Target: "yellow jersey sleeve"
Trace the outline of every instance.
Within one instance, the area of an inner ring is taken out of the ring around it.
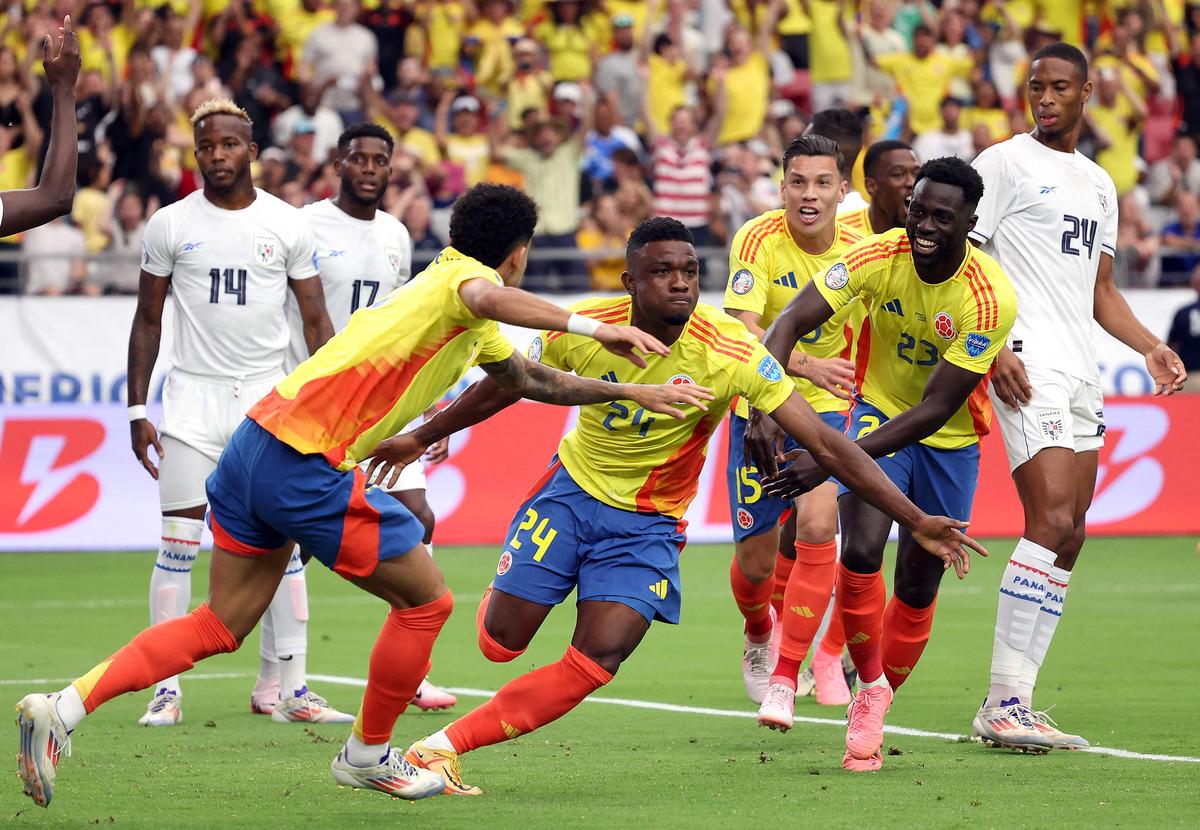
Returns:
[[[989,371],[1000,349],[1005,345],[1016,316],[1016,296],[1006,276],[995,261],[983,254],[976,252],[966,272],[970,293],[965,295],[959,316],[961,322],[954,339],[942,355],[943,359],[963,369],[983,375]]]
[[[875,265],[877,259],[867,252],[877,247],[878,243],[865,244],[860,242],[852,246],[843,253],[842,258],[814,280],[814,284],[836,314],[856,299],[861,297],[865,305],[869,307],[875,286],[874,277],[880,269]],[[867,241],[875,240],[879,237],[868,237]]]
[[[745,223],[735,236],[730,251],[729,280],[727,284],[723,302],[725,309],[742,310],[765,316],[768,303],[771,275],[771,246],[764,244],[765,239],[778,229],[782,220],[782,211],[774,211]]]
[[[795,390],[795,385],[785,374],[783,368],[761,343],[756,342],[749,363],[729,359],[728,364],[732,370],[734,384],[740,394],[755,408],[766,413],[772,412],[784,403]]]
[[[461,297],[460,292],[462,285],[474,279],[484,279],[503,288],[504,284],[500,275],[491,269],[483,268],[479,270],[463,268],[456,270],[446,281],[445,285],[451,296],[448,311],[452,310],[455,318],[466,321],[481,319],[465,304]],[[449,256],[448,249],[438,255],[433,264],[438,264]]]
[[[474,360],[475,365],[498,363],[508,359],[514,354],[515,348],[512,344],[500,331],[496,321],[487,320],[482,327],[478,350]]]

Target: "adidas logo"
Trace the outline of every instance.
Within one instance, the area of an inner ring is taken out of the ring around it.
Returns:
[[[847,643],[853,645],[859,645],[871,640],[870,636],[863,632],[859,632],[847,639]]]
[[[790,606],[789,610],[802,617],[808,618],[812,619],[815,615],[813,611],[807,606]]]
[[[668,582],[665,578],[655,583],[648,586],[650,591],[661,599],[665,599],[668,591]]]
[[[799,287],[794,272],[790,272],[773,280],[773,284],[795,289]]]
[[[606,381],[610,383],[618,383],[617,377],[614,371],[610,371],[602,375],[600,379]]]
[[[884,309],[901,317],[904,317],[902,306],[898,297],[886,303],[883,307]]]
[[[501,725],[503,730],[509,739],[513,739],[522,734],[522,730],[502,720]]]
[[[912,668],[908,666],[894,666],[888,665],[887,668],[893,674],[905,676],[911,674]]]

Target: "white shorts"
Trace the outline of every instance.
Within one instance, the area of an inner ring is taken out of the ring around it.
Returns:
[[[426,490],[426,478],[423,460],[419,459],[403,468],[395,484],[390,487],[380,487],[384,492],[395,493],[413,490]],[[423,423],[424,418],[418,418],[402,429],[400,434],[409,432]],[[366,472],[371,459],[367,459],[360,466]]]
[[[1011,471],[1034,457],[1040,450],[1050,447],[1072,448],[1076,453],[1099,450],[1104,441],[1103,395],[1099,386],[1068,374],[1044,367],[1027,365],[1026,369],[1033,392],[1030,402],[1022,407],[1015,409],[1002,402],[989,385],[989,392],[995,414],[995,420],[999,423]]]
[[[214,469],[222,451],[248,410],[271,390],[282,376],[281,372],[244,380],[199,376],[171,369],[163,393],[164,418],[158,428],[164,449],[159,471],[160,508],[165,512],[201,506],[206,503],[205,480]]]

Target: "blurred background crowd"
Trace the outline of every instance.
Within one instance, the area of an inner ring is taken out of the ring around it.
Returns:
[[[35,181],[48,129],[50,98],[40,77],[40,40],[69,12],[80,30],[83,66],[77,93],[79,188],[71,217],[0,242],[0,293],[136,293],[140,236],[150,213],[200,187],[188,117],[208,97],[227,95],[251,114],[260,154],[252,169],[257,186],[297,206],[335,194],[338,182],[330,157],[343,126],[371,120],[391,130],[398,143],[384,208],[402,220],[413,238],[415,271],[445,244],[450,204],[469,186],[480,181],[511,183],[534,195],[542,211],[526,286],[544,290],[618,289],[625,238],[636,223],[653,214],[674,216],[692,228],[714,266],[705,273],[709,288],[724,284],[723,247],[746,219],[778,206],[781,149],[804,130],[814,112],[837,107],[855,113],[866,145],[884,137],[911,141],[921,159],[953,154],[969,160],[985,147],[1031,127],[1022,91],[1029,54],[1059,38],[1083,47],[1092,59],[1095,87],[1081,150],[1109,170],[1121,197],[1116,275],[1122,287],[1183,286],[1200,261],[1200,4],[1176,0],[489,0],[115,0],[111,2],[11,2],[0,23],[0,189],[22,188]],[[854,186],[863,193],[860,158]]]

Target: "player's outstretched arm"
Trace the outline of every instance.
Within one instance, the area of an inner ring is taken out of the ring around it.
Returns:
[[[932,372],[927,382],[921,402],[858,439],[856,445],[872,458],[880,458],[928,437],[936,432],[959,410],[982,379],[982,375],[942,360]],[[794,462],[763,483],[764,494],[782,498],[793,498],[813,488],[825,479],[827,470],[811,455],[796,450],[786,456]]]
[[[8,191],[3,194],[3,216],[0,220],[0,236],[6,236],[33,228],[71,211],[74,196],[78,157],[75,88],[80,68],[80,47],[70,16],[66,16],[61,27],[62,37],[56,41],[49,34],[43,38],[42,47],[45,76],[51,92],[52,110],[49,145],[38,184],[34,189]]]
[[[304,338],[310,355],[315,353],[327,341],[333,336],[334,332],[326,307],[321,280],[318,276],[300,280],[288,279],[289,287],[295,297],[302,321]]]
[[[960,579],[968,572],[970,565],[969,548],[985,556],[987,552],[980,544],[963,533],[967,523],[942,516],[929,516],[909,501],[864,451],[847,437],[825,424],[799,394],[793,392],[784,403],[770,414],[790,436],[806,447],[820,465],[864,500],[910,530],[920,545],[933,555],[943,560],[945,569],[953,568]]]
[[[1187,373],[1178,355],[1141,324],[1134,315],[1127,302],[1115,285],[1112,274],[1112,256],[1102,252],[1094,292],[1094,318],[1105,331],[1143,356],[1148,370],[1156,383],[1155,394],[1168,396],[1181,390],[1187,378]]]
[[[641,354],[655,353],[666,357],[670,350],[656,338],[634,327],[609,325],[571,313],[528,292],[506,286],[499,286],[488,280],[481,278],[465,281],[459,289],[460,297],[474,315],[500,322],[535,329],[568,332],[591,337],[599,342],[609,351],[624,357],[642,369],[647,365]]]
[[[158,479],[158,469],[149,457],[149,447],[154,446],[159,461],[164,454],[155,427],[145,416],[144,408],[147,401],[150,378],[160,347],[162,313],[171,279],[154,276],[144,270],[140,272],[137,305],[132,325],[128,351],[127,376],[127,402],[131,409],[130,420],[132,449],[141,464],[154,479]]]

